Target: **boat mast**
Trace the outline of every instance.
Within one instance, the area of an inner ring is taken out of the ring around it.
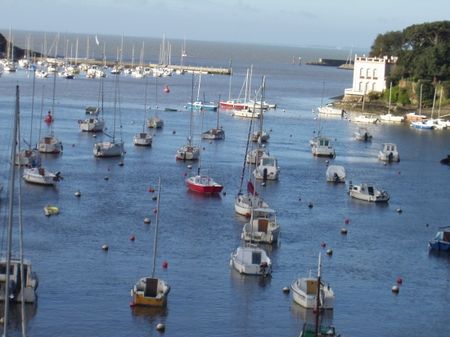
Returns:
[[[389,98],[388,109],[388,114],[390,114],[391,106],[391,98],[392,86],[392,82],[390,82]]]
[[[321,254],[319,253],[318,265],[317,278],[317,285],[316,304],[316,308],[315,327],[315,337],[319,337],[319,325],[320,305],[320,300],[321,280]]]
[[[240,186],[238,194],[241,194],[242,192],[242,187],[245,173],[246,167],[246,163],[249,146],[251,134],[253,118],[250,118],[248,133],[246,147],[242,169],[240,180]]]
[[[419,102],[419,115],[423,114],[422,113],[422,94],[423,84],[421,84],[420,87]]]
[[[36,68],[34,64],[32,66],[33,74],[32,89],[31,108],[31,116],[30,129],[29,148],[31,151],[32,143],[32,135],[33,125],[34,109],[35,91],[35,84]]]
[[[146,121],[147,109],[147,98],[148,80],[148,76],[146,76],[145,83],[144,101],[144,112],[143,129],[142,131],[144,134],[145,130]]]
[[[232,76],[232,69],[231,64],[232,66],[232,61],[230,61],[230,70],[231,68],[229,83],[229,90],[228,101],[232,100],[231,99],[231,92]]]
[[[17,146],[19,143],[18,126],[20,110],[19,103],[19,87],[17,84],[16,89],[16,98],[14,118],[13,133],[11,149],[10,167],[9,190],[8,218],[7,239],[6,262],[6,272],[4,302],[4,327],[3,336],[6,337],[7,333],[9,314],[9,299],[10,295],[9,290],[9,284],[8,280],[10,279],[10,271],[12,247],[12,237],[14,192],[15,186],[15,176],[16,170],[15,161]]]
[[[157,241],[158,236],[159,218],[160,195],[161,187],[161,178],[159,178],[158,181],[158,187],[157,200],[156,215],[155,232],[154,236],[153,253],[153,257],[152,272],[151,277],[154,278],[155,269],[156,263]]]
[[[194,74],[192,74],[191,91],[191,95],[190,120],[190,124],[188,140],[188,144],[191,145],[192,141],[192,131],[193,113],[193,104],[194,86]]]

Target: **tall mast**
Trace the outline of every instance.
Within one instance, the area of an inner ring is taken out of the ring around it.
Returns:
[[[316,304],[316,308],[315,327],[315,337],[319,337],[319,318],[321,306],[320,305],[320,300],[321,280],[321,254],[319,253],[318,267],[317,276],[317,285]]]
[[[12,237],[14,192],[15,186],[15,176],[16,170],[15,161],[17,146],[20,140],[18,135],[20,107],[19,106],[19,87],[17,84],[16,89],[16,98],[14,118],[13,133],[11,151],[10,165],[9,192],[8,219],[7,240],[6,263],[6,280],[10,280],[10,271],[12,247]],[[8,282],[5,282],[4,319],[4,327],[3,336],[6,337],[7,333],[9,316],[9,289]]]
[[[388,114],[390,114],[391,106],[391,98],[392,86],[392,82],[390,82],[389,97],[388,110]]]
[[[152,273],[152,278],[154,278],[155,269],[156,263],[157,243],[158,233],[159,222],[160,202],[161,180],[161,177],[160,179],[159,177],[158,184],[157,202],[156,213],[155,233],[154,235],[153,254]]]

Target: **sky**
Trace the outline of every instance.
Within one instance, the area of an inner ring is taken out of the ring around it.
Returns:
[[[450,7],[447,0],[430,0],[426,1],[410,0],[349,0],[345,1],[331,0],[144,0],[20,0],[20,7],[15,0],[0,0],[3,8],[8,8],[8,15],[2,15],[0,27],[3,31],[10,29],[16,30],[117,35],[160,38],[164,33],[168,38],[179,39],[226,42],[236,42],[305,47],[315,46],[339,48],[370,48],[377,35],[391,31],[402,30],[410,25],[450,19]]]

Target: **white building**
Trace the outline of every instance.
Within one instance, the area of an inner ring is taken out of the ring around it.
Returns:
[[[362,96],[371,92],[382,92],[387,88],[386,79],[396,64],[398,58],[393,56],[389,57],[385,56],[383,58],[360,56],[355,55],[352,88],[345,89],[345,96]]]

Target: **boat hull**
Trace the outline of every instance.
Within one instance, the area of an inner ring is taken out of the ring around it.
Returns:
[[[217,183],[211,178],[207,176],[194,176],[187,179],[186,180],[186,184],[189,189],[190,190],[199,193],[207,194],[220,193],[224,186]]]
[[[124,153],[124,143],[122,142],[118,143],[110,142],[101,142],[103,143],[98,143],[94,144],[93,151],[94,156],[97,157],[115,157],[122,156]]]

